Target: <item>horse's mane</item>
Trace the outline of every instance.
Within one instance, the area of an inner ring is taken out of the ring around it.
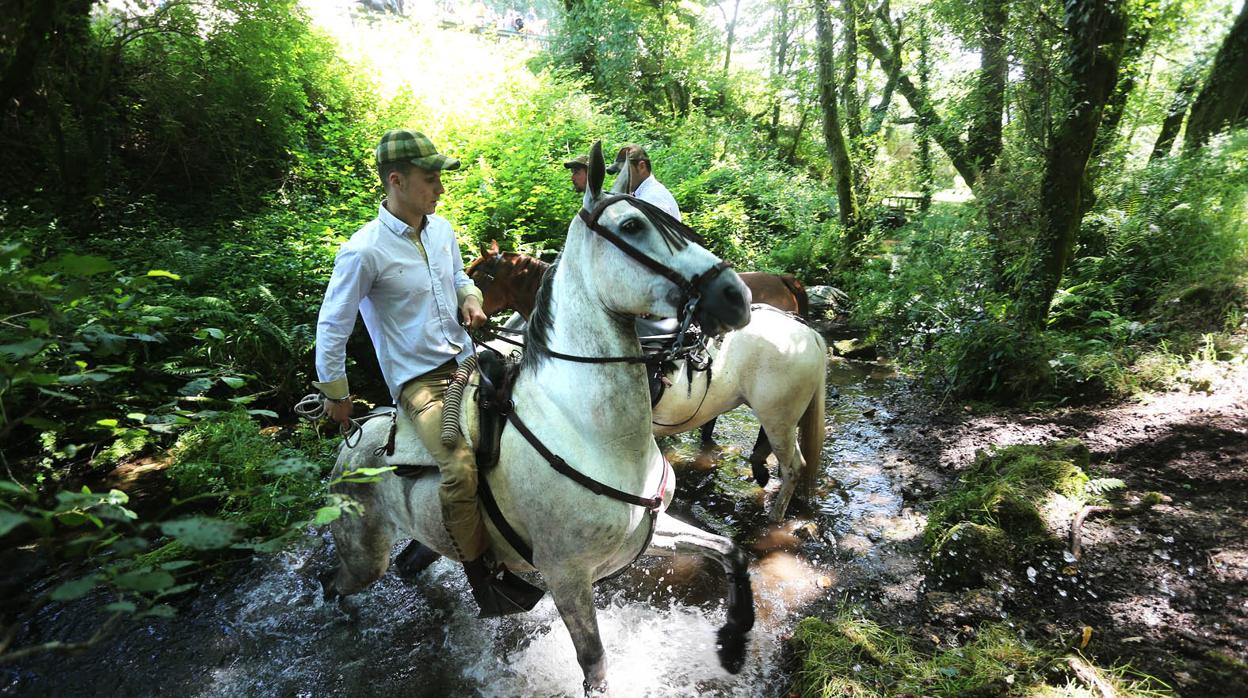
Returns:
[[[562,250],[553,262],[545,267],[525,332],[525,347],[521,362],[521,369],[536,368],[549,357],[548,348],[549,334],[553,325],[553,303],[550,290],[554,273],[562,257]],[[535,258],[530,259],[542,265],[547,264]],[[540,270],[540,266],[530,265]]]

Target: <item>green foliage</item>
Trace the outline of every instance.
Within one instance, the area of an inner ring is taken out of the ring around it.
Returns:
[[[311,31],[297,1],[216,0],[210,4],[175,2],[106,10],[70,22],[77,29],[52,35],[48,50],[29,66],[30,91],[43,94],[0,128],[6,142],[21,143],[22,153],[5,172],[7,189],[32,192],[36,186],[62,195],[63,204],[76,214],[94,220],[113,196],[120,202],[151,193],[166,201],[197,204],[212,199],[217,207],[236,209],[286,181],[299,152],[315,153],[317,162],[295,170],[295,178],[321,175],[319,167],[359,166],[351,125],[359,119],[362,93],[329,41]],[[35,131],[44,134],[38,138],[22,137]]]
[[[594,90],[626,116],[638,121],[650,114],[686,115],[695,104],[708,102],[726,88],[714,76],[722,75],[715,67],[719,50],[710,27],[699,8],[692,4],[642,2],[637,0],[610,3],[567,2],[568,11],[557,25],[551,52],[553,61],[560,65],[577,68],[592,79]]]
[[[83,486],[80,491],[62,490],[46,501],[30,489],[10,480],[0,480],[0,536],[41,536],[45,549],[63,561],[94,560],[97,564],[74,568],[70,578],[60,582],[39,596],[31,606],[36,608],[50,602],[68,602],[91,593],[103,594],[114,600],[103,608],[115,615],[138,618],[171,616],[175,611],[166,601],[195,587],[193,583],[179,583],[175,575],[189,570],[196,563],[185,559],[169,559],[157,564],[145,564],[140,557],[150,546],[151,526],[143,521],[130,509],[127,494],[117,490],[99,494]]]
[[[1166,159],[1119,179],[1103,192],[1086,220],[1063,283],[1053,300],[1046,330],[1039,332],[1009,322],[1013,300],[1005,293],[1026,256],[1028,232],[1036,230],[1036,211],[1027,204],[1035,185],[1025,176],[994,176],[981,189],[982,220],[941,210],[902,229],[888,254],[868,259],[860,273],[847,280],[858,322],[874,329],[879,339],[935,389],[953,397],[1015,402],[1039,399],[1084,401],[1147,387],[1163,387],[1179,369],[1173,357],[1196,353],[1206,333],[1238,332],[1248,294],[1244,263],[1248,258],[1248,178],[1244,166],[1248,143],[1242,135],[1187,159]],[[1238,356],[1235,343],[1219,340],[1221,360]],[[1014,154],[1012,167],[1025,160]]]
[[[1054,497],[1064,498],[1064,509],[1076,509],[1089,501],[1102,501],[1101,495],[1122,485],[1108,480],[1090,481],[1085,473],[1089,458],[1088,450],[1079,440],[1071,439],[1043,446],[1019,445],[977,454],[974,462],[959,480],[957,485],[933,506],[925,531],[925,542],[930,547],[934,582],[939,585],[961,587],[982,583],[984,576],[1024,560],[1039,547],[1054,543],[1056,539],[1047,522],[1046,511],[1055,505]]]
[[[310,459],[306,451],[281,444],[258,431],[256,423],[243,411],[232,411],[201,422],[180,437],[170,453],[172,459],[167,471],[177,496],[183,499],[213,498],[220,514],[253,536],[268,537],[277,535],[311,516],[324,497],[322,479],[333,459],[326,454]],[[205,524],[195,521],[199,536],[226,536],[230,529],[222,528],[207,532]],[[183,540],[190,547],[199,549],[202,544]],[[310,438],[305,431],[303,441]]]
[[[446,182],[447,191],[439,213],[447,217],[475,243],[497,240],[503,249],[560,250],[569,224],[581,204],[581,196],[572,191],[568,171],[560,164],[574,156],[587,153],[592,141],[619,130],[619,122],[604,115],[579,89],[578,83],[564,74],[543,73],[536,76],[536,85],[531,89],[516,92],[501,100],[490,124],[484,128],[475,124],[449,131],[446,149],[466,164],[461,173],[449,173]]]

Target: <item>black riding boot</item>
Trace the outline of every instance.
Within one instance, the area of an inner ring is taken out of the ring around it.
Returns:
[[[536,587],[503,568],[498,572],[491,572],[483,556],[474,560],[464,562],[464,569],[474,597],[480,609],[478,618],[489,618],[525,612],[531,610],[545,593],[542,589]]]
[[[410,582],[415,580],[417,575],[438,559],[441,555],[416,540],[412,540],[408,545],[396,558],[393,567],[398,575],[403,579]]]

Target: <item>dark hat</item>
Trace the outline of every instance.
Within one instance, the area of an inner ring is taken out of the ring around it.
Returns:
[[[619,172],[622,167],[617,167],[616,163],[620,161],[620,156],[623,155],[625,160],[633,162],[644,161],[651,163],[648,155],[643,147],[637,144],[627,144],[620,147],[617,152],[616,161],[612,162],[606,169],[607,174],[615,174]]]
[[[385,132],[376,150],[376,161],[378,165],[394,162],[407,162],[427,170],[452,170],[460,167],[460,161],[438,153],[431,140],[422,133],[404,129],[398,129]]]
[[[564,167],[570,170],[574,170],[578,168],[588,168],[588,155],[581,155],[563,163]]]

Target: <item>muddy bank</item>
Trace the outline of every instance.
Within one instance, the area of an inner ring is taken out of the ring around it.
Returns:
[[[1085,625],[1094,629],[1085,653],[1102,664],[1129,661],[1135,668],[1162,679],[1183,696],[1248,695],[1248,523],[1244,502],[1248,500],[1248,371],[1222,371],[1203,391],[1174,392],[1109,406],[973,415],[957,404],[927,413],[917,397],[896,396],[904,406],[891,423],[897,449],[909,463],[906,502],[923,511],[970,464],[975,450],[994,445],[1039,443],[1061,438],[1080,438],[1091,450],[1092,474],[1123,479],[1129,496],[1157,492],[1161,503],[1136,515],[1090,518],[1081,529],[1082,557],[1076,562],[1055,554],[1030,564],[1036,574],[1016,575],[1011,581],[961,597],[924,594],[924,620],[933,634],[956,635],[967,622],[1006,616],[1032,638],[1077,648]]]

